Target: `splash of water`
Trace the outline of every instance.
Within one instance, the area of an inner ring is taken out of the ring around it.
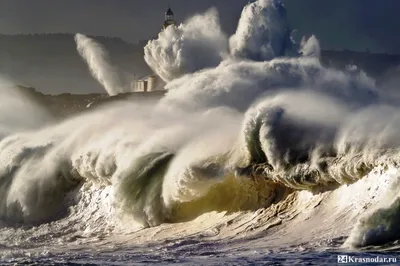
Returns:
[[[145,60],[152,70],[166,82],[188,73],[192,73],[205,68],[217,66],[228,53],[227,48],[227,37],[222,31],[219,23],[218,12],[214,9],[210,9],[204,14],[196,15],[177,27],[173,25],[168,27],[160,33],[157,40],[153,40],[148,43],[145,48]]]
[[[129,92],[130,90],[128,85],[124,84],[123,80],[120,75],[117,69],[111,63],[107,52],[103,46],[92,39],[82,34],[75,34],[75,41],[77,45],[77,49],[82,58],[84,59],[88,66],[92,75],[105,89],[110,96],[116,95],[120,93]]]
[[[316,57],[319,58],[321,53],[321,49],[320,44],[317,38],[313,35],[308,39],[307,39],[303,37],[303,38],[300,44],[300,50],[299,52],[304,56],[312,57]]]
[[[226,56],[228,49],[227,40],[221,32],[215,11],[209,11],[204,15],[199,15],[178,27],[169,27],[145,47],[146,61],[167,83],[168,94],[155,106],[133,106],[128,103],[104,108],[28,133],[9,135],[0,142],[0,219],[8,223],[39,224],[64,217],[71,205],[64,195],[71,193],[75,196],[86,195],[87,191],[80,190],[81,183],[90,183],[102,188],[107,187],[113,194],[113,205],[121,215],[145,226],[154,226],[166,222],[186,221],[211,210],[251,210],[270,207],[272,203],[282,202],[296,190],[307,190],[317,193],[338,188],[342,185],[356,182],[381,164],[396,166],[399,162],[399,129],[398,108],[384,101],[373,80],[358,71],[341,71],[323,67],[315,55],[319,52],[316,39],[311,39],[302,45],[303,57],[281,58],[287,52],[288,29],[285,10],[279,1],[259,0],[245,7],[236,34],[230,39],[232,57]],[[77,42],[90,66],[105,63],[104,58],[90,60],[96,55],[90,48],[93,43],[83,35],[77,35]],[[96,77],[105,82],[105,88],[114,88],[114,76],[108,76],[107,68],[95,68]],[[202,54],[201,58],[193,58],[192,54]],[[372,241],[357,242],[363,245]],[[294,195],[287,204],[292,204]]]
[[[0,77],[0,93],[1,97],[0,104],[0,140],[4,137],[13,133],[33,130],[41,127],[53,121],[52,116],[42,107],[38,103],[34,102],[30,96],[25,92],[23,88],[19,88],[10,81],[3,77]]]
[[[249,4],[243,9],[236,33],[230,38],[230,49],[233,56],[241,58],[245,58],[256,61],[261,61],[268,60],[285,55],[291,49],[292,43],[290,36],[290,29],[285,8],[280,0],[259,0]]]

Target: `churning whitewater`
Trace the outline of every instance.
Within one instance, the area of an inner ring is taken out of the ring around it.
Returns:
[[[11,84],[1,84],[2,102],[0,116],[0,235],[3,257],[15,256],[14,248],[33,249],[52,245],[54,250],[74,244],[82,246],[102,246],[108,239],[117,243],[146,243],[197,236],[216,241],[248,238],[254,249],[263,245],[278,247],[309,244],[312,248],[328,247],[328,242],[345,237],[341,244],[346,248],[385,244],[399,239],[400,205],[400,116],[397,102],[376,87],[375,82],[360,70],[353,68],[344,71],[323,67],[319,61],[320,47],[315,35],[297,44],[290,38],[292,33],[283,4],[277,0],[258,0],[244,7],[235,35],[229,37],[220,29],[217,9],[197,15],[178,26],[170,26],[145,46],[145,61],[166,83],[167,94],[158,103],[141,105],[127,102],[110,105],[57,122],[39,106],[32,103],[19,105],[17,115],[14,111],[22,96],[10,90]],[[78,51],[86,61],[93,74],[111,95],[126,91],[99,46],[92,40],[78,33],[76,39]]]

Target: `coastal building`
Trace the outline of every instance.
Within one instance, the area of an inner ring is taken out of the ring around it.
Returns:
[[[165,30],[168,26],[172,25],[176,25],[176,22],[174,18],[174,14],[172,10],[170,9],[172,8],[168,8],[168,9],[165,14],[165,20],[163,26],[162,25],[162,30]]]
[[[161,31],[163,31],[169,26],[173,25],[177,25],[177,24],[174,18],[174,14],[170,7],[165,13],[165,19],[163,24],[162,27]],[[146,46],[149,41],[149,40],[145,39],[147,40],[139,40],[138,44],[143,47]],[[152,39],[156,39],[156,37],[155,37]]]
[[[133,81],[131,85],[132,91],[137,92],[149,92],[153,91],[162,90],[164,89],[164,83],[158,76],[154,75],[149,75]]]
[[[153,74],[152,74],[135,80],[131,82],[131,90],[135,92],[148,92],[160,90],[163,90],[165,84],[157,75]],[[172,25],[176,25],[176,22],[174,18],[174,14],[170,7],[165,13],[165,20],[162,26],[162,31],[166,29],[168,27]],[[139,44],[144,46],[146,45],[148,41],[140,41]]]

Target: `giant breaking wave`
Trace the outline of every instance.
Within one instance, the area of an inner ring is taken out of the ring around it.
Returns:
[[[397,103],[386,97],[362,71],[330,69],[322,66],[319,60],[319,43],[314,36],[298,45],[292,41],[286,11],[279,0],[259,0],[247,5],[243,10],[236,33],[230,38],[220,30],[217,11],[213,9],[195,16],[179,26],[170,26],[145,47],[145,61],[166,83],[167,94],[156,106],[123,103],[109,106],[55,123],[38,106],[22,105],[17,116],[7,105],[0,115],[0,223],[5,227],[31,226],[39,228],[49,222],[59,223],[60,228],[81,227],[83,222],[94,230],[115,230],[118,224],[123,229],[133,222],[145,227],[171,222],[185,222],[211,211],[239,212],[293,205],[301,190],[325,197],[327,191],[333,193],[362,180],[375,171],[392,171],[391,188],[384,204],[378,202],[356,218],[358,222],[351,232],[346,244],[357,246],[386,243],[400,238],[398,227],[400,214],[397,171],[400,157],[400,119]],[[93,69],[96,53],[89,50],[96,45],[83,45],[90,40],[77,34],[78,49]],[[117,93],[121,89],[113,87],[116,82],[108,80],[107,69],[101,69],[103,64],[96,64],[95,75],[110,93]],[[16,100],[21,97],[5,90],[1,94]],[[111,202],[107,210],[103,209],[106,200]]]

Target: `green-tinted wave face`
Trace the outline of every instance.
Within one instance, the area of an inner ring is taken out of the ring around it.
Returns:
[[[162,223],[165,219],[163,216],[163,202],[161,193],[162,189],[163,178],[167,169],[169,163],[173,157],[173,154],[167,152],[161,153],[162,152],[145,155],[137,160],[129,173],[122,177],[117,190],[117,200],[121,202],[123,210],[131,213],[136,221],[144,225],[148,225],[150,226]]]
[[[381,245],[400,239],[400,230],[399,226],[400,220],[400,198],[397,196],[391,203],[387,203],[385,207],[378,207],[368,213],[361,218],[347,241],[351,246],[360,247],[376,245]]]
[[[173,222],[187,221],[193,219],[202,214],[213,211],[225,211],[230,212],[256,210],[260,208],[268,207],[269,205],[286,197],[292,190],[280,186],[263,178],[253,179],[246,177],[236,177],[233,175],[226,175],[222,181],[210,187],[206,194],[198,198],[188,202],[175,202],[170,208],[170,221]]]

